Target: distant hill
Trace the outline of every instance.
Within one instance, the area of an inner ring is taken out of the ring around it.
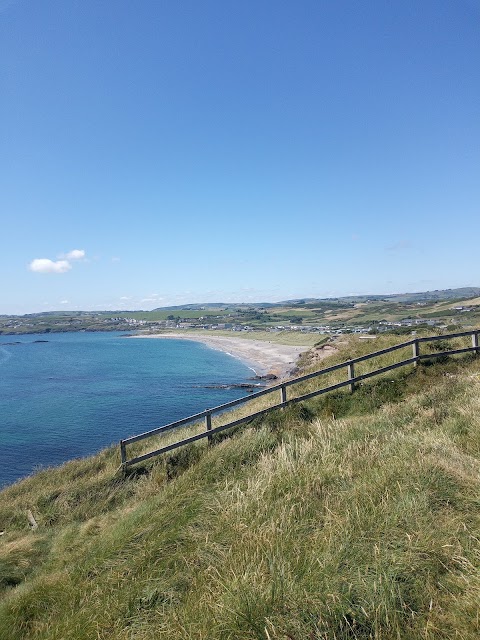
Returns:
[[[462,288],[429,291],[418,293],[412,293],[396,294],[388,296],[386,298],[393,301],[403,302],[424,301],[446,300],[455,299],[465,299],[477,297],[479,296],[480,288],[476,287],[464,287]]]
[[[237,303],[233,302],[227,303],[212,303],[197,303],[182,305],[160,307],[153,310],[154,311],[193,311],[205,309],[221,309],[234,307],[243,309],[252,308],[268,308],[278,306],[279,303],[269,303],[265,302],[249,303]]]
[[[379,294],[351,296],[346,296],[326,298],[303,298],[286,300],[274,303],[270,302],[242,303],[226,303],[222,302],[214,303],[199,303],[161,307],[154,309],[154,311],[180,311],[222,308],[270,308],[282,305],[311,305],[317,303],[333,302],[346,303],[356,303],[370,301],[386,301],[399,302],[434,301],[464,299],[472,298],[480,296],[480,287],[464,287],[460,288],[419,292],[395,294]]]

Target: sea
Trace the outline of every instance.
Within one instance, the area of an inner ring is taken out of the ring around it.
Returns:
[[[170,339],[130,339],[122,332],[71,332],[59,333],[0,336],[0,488],[43,468],[60,464],[70,459],[87,456],[122,439],[182,418],[245,395],[246,390],[228,386],[249,382],[255,372],[238,359],[194,341]]]

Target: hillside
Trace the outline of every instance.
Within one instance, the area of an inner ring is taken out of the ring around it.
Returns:
[[[44,471],[0,492],[0,640],[64,639],[225,639],[344,640],[375,638],[473,639],[479,637],[480,567],[480,358],[468,357],[389,374],[351,394],[343,390],[264,417],[209,446],[191,446],[120,475],[117,449],[108,449],[96,456]],[[372,350],[372,343],[346,336],[336,353],[321,362],[322,368]],[[375,350],[394,343],[394,336],[381,336],[375,343]],[[314,353],[303,357],[303,367],[314,367]],[[29,510],[39,526],[32,529],[27,514]]]
[[[291,332],[325,334],[396,330],[400,327],[425,326],[450,326],[473,327],[480,322],[479,288],[473,287],[401,294],[348,296],[339,298],[290,300],[276,303],[209,303],[164,307],[146,311],[119,310],[113,311],[61,311],[37,313],[20,316],[0,316],[0,335],[18,335],[29,333],[135,330],[154,332],[174,329],[189,330],[221,330],[249,332],[254,331],[286,334]]]

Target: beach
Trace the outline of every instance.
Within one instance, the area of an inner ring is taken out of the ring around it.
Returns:
[[[218,336],[195,335],[176,332],[165,334],[140,334],[128,337],[151,339],[182,339],[200,342],[214,349],[220,350],[232,356],[240,359],[251,368],[258,375],[272,374],[281,379],[287,377],[294,367],[299,356],[311,347],[305,346],[294,346],[275,343],[262,340],[246,339],[236,336],[229,337]]]

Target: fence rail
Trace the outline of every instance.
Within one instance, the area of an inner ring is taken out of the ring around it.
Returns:
[[[213,435],[247,422],[275,410],[348,386],[353,393],[357,383],[392,370],[412,364],[416,366],[422,360],[472,352],[480,354],[479,339],[480,329],[470,331],[418,338],[334,365],[315,372],[285,381],[251,394],[145,432],[120,441],[121,466],[124,470],[129,466],[204,438],[211,442]],[[204,419],[205,430],[192,436],[127,460],[127,446],[143,440]],[[261,397],[280,391],[280,402],[217,427],[212,427],[212,416]],[[311,380],[339,370],[347,368],[347,379],[293,398],[287,399],[287,387]],[[355,375],[355,365],[362,362],[405,348],[412,346],[412,357],[359,375]],[[470,336],[473,343],[470,347],[420,354],[420,343],[465,337]]]

